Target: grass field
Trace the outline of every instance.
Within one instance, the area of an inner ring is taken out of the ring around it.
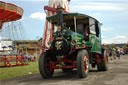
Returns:
[[[35,74],[39,73],[38,66],[38,62],[30,62],[29,65],[23,66],[9,67],[4,67],[0,68],[0,80],[5,80],[14,78],[19,77],[25,76],[26,75]]]

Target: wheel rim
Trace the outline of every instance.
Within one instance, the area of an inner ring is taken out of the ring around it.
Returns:
[[[108,58],[107,60],[106,50],[104,53],[104,58],[107,65],[108,63]]]
[[[89,62],[87,56],[85,56],[84,59],[84,68],[85,72],[88,72],[89,64]]]
[[[52,72],[54,70],[52,69],[50,63],[51,65],[50,60],[51,59],[47,58],[45,63],[45,67],[47,71],[48,72]]]

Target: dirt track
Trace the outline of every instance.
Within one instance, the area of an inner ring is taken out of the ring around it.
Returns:
[[[60,70],[55,71],[55,73],[53,77],[54,78],[48,79],[41,79],[43,78],[39,75],[41,74],[34,75],[30,75],[25,77],[14,79],[4,81],[0,81],[0,85],[128,85],[128,54],[127,56],[125,55],[126,56],[121,56],[121,58],[122,59],[118,60],[109,61],[109,70],[106,72],[98,72],[97,69],[92,69],[87,78],[79,79],[78,75],[77,77],[77,73],[78,72],[74,71],[70,73],[64,73]]]

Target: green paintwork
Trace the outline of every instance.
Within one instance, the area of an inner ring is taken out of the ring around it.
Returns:
[[[81,34],[77,33],[73,33],[72,36],[72,40],[75,40],[76,42],[75,46],[79,46],[77,45],[82,46],[83,42],[82,44],[83,38],[83,36]]]
[[[76,33],[75,35],[75,32],[72,36],[72,40],[76,40],[76,44],[74,45],[79,46],[77,45],[82,46],[83,43],[84,45],[83,40],[85,43],[85,45],[89,47],[91,47],[91,52],[101,53],[101,48],[102,48],[101,44],[101,40],[100,36],[98,37],[97,38],[94,34],[90,34],[89,36],[89,38],[90,36],[89,41],[84,41],[84,38],[83,38],[82,34]]]
[[[101,53],[101,47],[102,49],[100,37],[96,37],[96,35],[92,34],[90,34],[89,38],[90,36],[89,41],[90,41],[92,45],[91,52]]]

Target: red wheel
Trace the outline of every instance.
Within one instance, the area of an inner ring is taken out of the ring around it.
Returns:
[[[78,52],[77,59],[77,71],[80,78],[82,78],[87,77],[89,70],[89,58],[88,54],[86,50],[81,50]]]
[[[40,73],[43,78],[48,78],[52,77],[53,73],[54,73],[54,69],[52,69],[50,64],[52,63],[50,63],[51,61],[50,57],[46,56],[46,53],[44,53],[40,56],[39,61],[39,69]]]
[[[86,55],[84,58],[84,66],[85,72],[88,72],[89,64],[88,57]]]
[[[98,70],[101,71],[107,71],[108,69],[108,57],[107,52],[108,51],[104,50],[103,55],[102,55],[104,59],[104,61],[102,61],[98,64],[97,65]]]

